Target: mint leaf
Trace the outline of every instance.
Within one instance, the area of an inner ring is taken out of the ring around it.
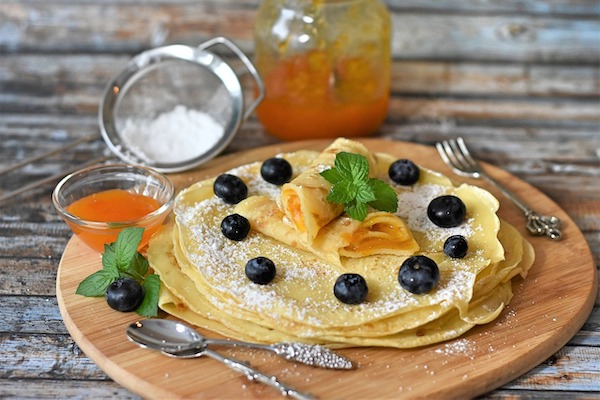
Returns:
[[[155,274],[150,274],[144,279],[143,286],[145,295],[143,300],[140,306],[136,309],[136,313],[142,316],[150,317],[154,317],[158,315],[158,301],[160,289],[160,276]]]
[[[340,174],[338,170],[334,168],[333,168],[322,171],[320,174],[323,177],[330,183],[334,185],[344,180],[344,177]]]
[[[107,288],[110,284],[119,278],[118,272],[106,269],[102,269],[90,275],[79,284],[76,290],[76,294],[77,294],[89,297],[99,297],[104,296]]]
[[[376,200],[375,192],[369,184],[370,183],[361,181],[355,184],[356,188],[357,188],[355,198],[356,201],[362,203],[368,203]]]
[[[129,227],[124,229],[120,232],[114,245],[114,249],[116,256],[116,265],[120,272],[126,272],[137,253],[137,248],[142,238],[144,228],[138,227]]]
[[[398,206],[398,196],[391,186],[380,180],[375,178],[369,179],[369,184],[373,191],[376,199],[369,201],[369,205],[377,210],[391,212],[396,213]]]
[[[101,257],[102,257],[102,264],[104,269],[108,270],[112,270],[118,272],[116,257],[116,254],[114,248],[114,243],[110,245],[105,244],[104,247],[105,250]]]
[[[133,277],[136,279],[142,278],[148,273],[149,264],[147,260],[143,255],[138,252],[136,252],[129,266],[129,270],[133,272],[138,275]]]
[[[351,201],[355,195],[355,188],[352,187],[352,182],[342,181],[332,187],[327,197],[327,200],[333,203],[340,204],[344,204]]]
[[[391,187],[383,181],[375,178],[369,178],[369,164],[367,159],[359,154],[341,152],[336,154],[333,168],[324,171],[319,175],[332,184],[327,199],[330,203],[344,204],[344,210],[352,218],[362,221],[366,218],[369,206],[381,211],[396,212],[397,208],[397,195]]]
[[[336,155],[334,163],[334,167],[338,170],[341,176],[350,181],[355,182],[367,179],[369,171],[369,165],[367,160],[364,156],[357,154],[345,152],[341,152]]]
[[[359,221],[363,221],[366,217],[368,213],[368,204],[353,201],[345,205],[345,212],[352,218]]]

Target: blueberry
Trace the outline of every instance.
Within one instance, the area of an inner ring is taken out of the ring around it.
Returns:
[[[431,201],[428,207],[427,212],[428,217],[435,225],[446,228],[455,227],[463,223],[466,215],[466,209],[465,205],[461,199],[452,195],[445,195],[436,198]]]
[[[274,157],[266,160],[262,164],[260,172],[264,180],[270,183],[277,185],[282,185],[290,181],[293,173],[292,167],[288,161],[282,158],[278,157]]]
[[[144,291],[141,285],[135,280],[131,278],[120,278],[109,285],[105,293],[105,298],[109,306],[117,311],[126,312],[135,310],[141,303],[144,297]]]
[[[245,273],[248,278],[253,282],[258,284],[263,285],[267,284],[273,280],[276,274],[276,269],[275,265],[272,260],[265,257],[260,256],[249,260],[246,264],[245,269]]]
[[[220,174],[214,182],[213,189],[217,196],[227,203],[232,204],[236,204],[243,200],[247,197],[248,191],[247,187],[243,180],[236,176],[231,174]]]
[[[420,170],[418,166],[412,161],[407,159],[399,159],[390,165],[388,172],[390,179],[396,183],[402,185],[411,185],[415,183],[419,180],[420,174]]]
[[[414,294],[422,294],[430,292],[436,285],[439,280],[439,269],[435,261],[425,256],[419,255],[410,257],[403,262],[399,270],[398,277],[398,281],[403,288]]]
[[[334,285],[334,294],[337,299],[346,304],[359,304],[363,302],[367,296],[368,292],[368,288],[365,280],[361,275],[353,273],[346,273],[339,276]]]
[[[239,241],[245,239],[250,231],[250,222],[247,218],[242,215],[238,214],[232,214],[225,217],[221,223],[221,231],[227,239],[235,240]]]
[[[443,249],[445,254],[452,258],[464,258],[467,253],[468,249],[468,245],[467,241],[463,236],[459,235],[450,236],[445,242]]]

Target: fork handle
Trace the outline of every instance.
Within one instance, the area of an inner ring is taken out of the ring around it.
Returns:
[[[268,376],[253,368],[249,365],[233,358],[223,356],[223,355],[207,348],[202,353],[226,365],[233,370],[241,373],[245,375],[249,381],[257,381],[276,389],[285,397],[289,397],[300,400],[315,400],[312,395],[298,391],[282,383],[274,376]]]
[[[524,203],[508,189],[485,173],[480,172],[480,176],[498,189],[518,207],[524,214],[527,221],[526,227],[531,234],[538,236],[547,236],[554,240],[560,240],[562,237],[562,233],[560,229],[562,224],[561,220],[557,217],[544,215],[539,214]]]

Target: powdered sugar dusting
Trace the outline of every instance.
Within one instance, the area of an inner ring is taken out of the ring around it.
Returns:
[[[260,168],[263,162],[255,162],[250,164],[235,168],[226,172],[235,175],[242,179],[246,184],[248,188],[248,196],[260,195],[264,195],[274,200],[280,195],[281,191],[279,186],[269,183],[262,178],[260,174]]]
[[[325,265],[323,261],[307,255],[275,242],[269,244],[269,254],[261,254],[259,249],[264,237],[253,231],[245,240],[238,242],[229,240],[222,235],[219,228],[222,218],[232,211],[232,207],[216,197],[211,197],[190,207],[178,209],[177,216],[179,224],[187,229],[193,241],[199,247],[188,255],[189,259],[217,292],[225,293],[231,308],[238,306],[240,301],[246,310],[258,313],[265,313],[276,319],[278,310],[286,309],[286,317],[307,321],[309,325],[320,326],[329,322],[329,312],[369,313],[373,318],[383,317],[413,307],[423,306],[423,300],[409,293],[396,284],[391,292],[386,296],[354,306],[345,305],[332,296],[329,300],[317,304],[309,298],[300,300],[291,298],[284,288],[296,285],[307,287],[311,290],[324,290],[324,282],[334,282],[339,275],[338,271]],[[476,276],[472,271],[457,269],[443,274],[437,288],[427,297],[427,304],[444,304],[469,301],[470,291]],[[256,285],[249,282],[244,272],[245,261],[261,255],[269,257],[276,262],[277,276],[272,285]],[[265,194],[260,183],[252,185],[257,179],[247,180],[250,189],[257,194]],[[308,338],[316,333],[306,330],[300,334]],[[245,168],[232,171],[244,177]],[[218,304],[224,300],[219,297],[210,299]]]
[[[430,202],[437,197],[447,194],[449,188],[443,185],[430,184],[412,186],[398,194],[398,210],[396,214],[405,220],[411,230],[414,231],[425,233],[427,239],[434,242],[453,235],[461,235],[467,238],[473,234],[473,229],[471,228],[472,220],[468,220],[464,223],[457,227],[451,228],[441,228],[431,222],[427,215],[427,209]]]
[[[317,302],[310,298],[294,298],[291,287],[303,287],[314,293],[332,293],[333,284],[341,272],[315,256],[294,249],[254,232],[241,241],[232,241],[221,235],[220,224],[225,215],[232,213],[235,206],[227,204],[214,195],[194,204],[175,208],[177,222],[196,248],[186,250],[185,254],[206,281],[211,291],[204,293],[207,300],[223,311],[242,319],[248,312],[274,320],[280,318],[283,325],[286,320],[304,321],[304,326],[295,328],[294,334],[307,338],[323,334],[316,328],[330,326],[332,315],[353,316],[368,312],[371,319],[377,319],[415,308],[431,305],[440,305],[436,312],[425,318],[433,320],[452,307],[468,304],[472,293],[472,289],[478,272],[477,268],[461,268],[462,261],[445,259],[437,288],[425,297],[416,296],[403,289],[392,274],[385,279],[397,281],[373,283],[386,286],[385,294],[358,305],[343,304],[332,295]],[[434,184],[424,184],[402,189],[398,195],[399,204],[397,215],[404,219],[413,232],[421,232],[430,243],[457,233],[467,237],[474,234],[470,219],[457,228],[439,228],[427,218],[427,207],[433,198],[446,194],[451,189],[447,186]],[[260,174],[260,161],[226,171],[243,179],[248,188],[249,196],[262,195],[277,201],[280,197],[281,188],[263,180]],[[277,274],[271,285],[259,285],[251,283],[245,275],[244,269],[246,261],[259,256],[270,257],[276,264]],[[471,265],[485,264],[482,252],[474,251],[468,255]],[[424,323],[420,320],[412,323]],[[295,174],[302,172],[295,169]]]

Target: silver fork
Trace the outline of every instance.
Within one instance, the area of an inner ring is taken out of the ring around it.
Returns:
[[[476,160],[472,157],[463,139],[459,136],[457,139],[447,140],[436,143],[436,147],[443,161],[458,175],[485,180],[497,188],[519,208],[525,215],[527,222],[527,229],[531,234],[540,236],[545,235],[554,240],[560,240],[562,236],[561,229],[561,220],[554,216],[541,215],[536,212],[527,205],[514,194],[486,173]]]

